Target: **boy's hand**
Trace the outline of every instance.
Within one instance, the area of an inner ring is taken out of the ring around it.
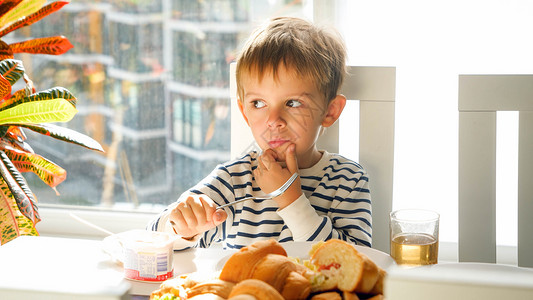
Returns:
[[[223,209],[216,210],[217,206],[214,201],[205,195],[189,195],[185,200],[180,202],[171,212],[169,216],[169,220],[172,225],[175,232],[179,235],[186,239],[192,238],[196,235],[215,227],[225,221],[227,214]]]
[[[264,151],[262,155],[258,157],[258,166],[254,172],[254,177],[262,191],[266,193],[269,193],[281,187],[294,173],[299,171],[295,151],[295,145],[293,144],[288,146],[285,153],[285,167],[281,164],[275,151],[268,149]],[[300,177],[298,177],[284,194],[274,198],[281,210],[282,209],[290,204],[300,197],[302,193],[301,186]]]

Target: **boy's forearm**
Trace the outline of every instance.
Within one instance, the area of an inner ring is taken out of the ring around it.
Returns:
[[[294,241],[306,241],[313,236],[313,240],[322,240],[326,238],[327,234],[322,237],[322,235],[314,236],[314,234],[324,221],[322,217],[318,215],[314,209],[310,204],[308,200],[303,193],[299,198],[283,209],[278,210],[278,213],[283,219],[292,233]],[[331,229],[331,222],[329,222],[329,226]]]

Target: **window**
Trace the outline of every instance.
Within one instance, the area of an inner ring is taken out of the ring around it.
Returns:
[[[73,120],[62,125],[86,134],[97,140],[106,149],[103,154],[27,132],[29,142],[36,152],[60,165],[68,172],[67,179],[57,187],[58,194],[32,174],[24,174],[31,188],[38,198],[42,220],[36,228],[44,234],[98,235],[99,232],[80,222],[78,217],[112,232],[144,227],[148,221],[187,189],[207,175],[216,165],[230,159],[229,65],[252,29],[260,22],[277,15],[294,15],[303,17],[304,3],[300,1],[209,0],[205,1],[173,0],[121,1],[73,1],[57,12],[11,37],[12,40],[59,35],[67,36],[75,48],[60,56],[21,56],[28,75],[39,89],[60,86],[67,87],[78,99],[78,113]]]
[[[457,216],[458,202],[458,113],[457,102],[459,74],[533,74],[533,62],[530,58],[533,50],[533,41],[527,37],[533,21],[530,17],[533,10],[533,3],[527,0],[505,1],[451,1],[431,2],[419,0],[397,1],[342,1],[337,25],[341,30],[346,40],[351,64],[358,65],[396,66],[397,76],[395,143],[394,208],[409,207],[424,207],[441,212],[440,241],[456,243],[458,238]],[[505,234],[498,233],[497,244],[516,246],[516,231],[511,224],[515,223],[516,213],[498,208],[498,217]],[[502,170],[512,171],[516,164],[516,140],[497,145],[498,151],[514,143],[514,150],[509,149],[510,156],[498,153],[498,159],[503,163]],[[497,200],[499,206],[516,207],[516,197],[511,190]],[[516,121],[507,115],[498,115],[499,127],[501,118],[503,127],[516,127]],[[498,182],[498,187],[517,187],[510,174],[508,182]],[[506,129],[499,130],[498,140],[508,141],[510,137]]]

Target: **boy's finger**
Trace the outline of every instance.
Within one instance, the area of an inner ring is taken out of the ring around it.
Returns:
[[[273,149],[269,148],[270,149],[266,149],[263,153],[263,155],[267,155],[273,159],[273,160],[277,160],[278,159],[278,155],[277,154]]]
[[[288,147],[287,147],[285,155],[286,157],[286,162],[287,168],[291,173],[292,174],[299,171],[298,164],[296,156],[295,148],[295,144],[293,144]]]
[[[198,197],[194,197],[193,201],[190,202],[189,206],[196,219],[197,225],[198,226],[203,226],[207,221],[208,223],[208,218],[209,214],[206,211],[206,207],[208,207],[204,200],[202,196],[196,196]]]
[[[272,154],[273,151],[269,149],[268,148],[260,157],[261,164],[266,170],[270,170],[272,166],[272,164],[276,162],[276,161],[273,155]]]
[[[212,220],[214,225],[217,226],[225,221],[227,217],[227,213],[222,209],[218,209],[213,213],[212,218]]]
[[[188,205],[183,205],[179,210],[180,213],[182,218],[189,228],[192,228],[198,226],[198,222],[195,214],[192,208]]]
[[[177,234],[181,234],[187,230],[188,230],[188,227],[187,223],[180,210],[175,210],[173,214],[170,217],[170,222],[173,226],[174,230]]]

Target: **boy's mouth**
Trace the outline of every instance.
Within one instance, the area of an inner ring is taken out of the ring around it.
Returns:
[[[269,147],[273,149],[277,148],[288,142],[289,142],[289,140],[281,139],[277,139],[268,142]]]

